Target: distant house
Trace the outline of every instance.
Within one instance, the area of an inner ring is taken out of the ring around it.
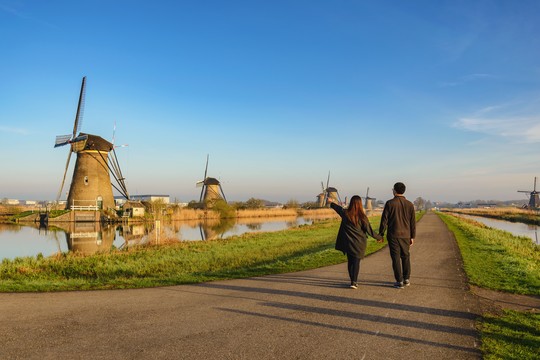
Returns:
[[[145,208],[143,204],[139,201],[127,201],[123,204],[122,208],[123,212],[123,217],[130,217],[128,218],[137,217],[143,217],[145,214]]]
[[[170,202],[170,196],[168,195],[132,195],[130,198],[135,201],[143,201],[148,202],[161,201],[165,204],[169,204]]]
[[[31,200],[26,200],[25,203],[26,205],[30,205],[34,206],[37,205],[37,201]]]
[[[9,205],[19,205],[20,203],[20,201],[16,199],[7,199],[6,204]]]

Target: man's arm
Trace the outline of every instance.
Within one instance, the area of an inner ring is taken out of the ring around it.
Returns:
[[[381,217],[379,229],[379,234],[382,236],[384,236],[388,222],[388,206],[386,202]]]

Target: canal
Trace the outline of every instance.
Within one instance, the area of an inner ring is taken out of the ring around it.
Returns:
[[[233,236],[253,232],[262,232],[277,231],[294,227],[311,224],[315,221],[323,220],[328,217],[291,217],[239,219],[196,221],[157,222],[119,225],[103,225],[91,222],[66,223],[55,226],[51,225],[46,228],[41,228],[36,224],[25,225],[0,223],[0,259],[11,259],[28,256],[48,256],[72,251],[88,255],[98,252],[106,252],[112,249],[121,249],[151,243],[162,243],[174,241],[201,241],[227,238]]]
[[[506,231],[514,234],[512,235],[530,237],[534,244],[540,245],[537,225],[533,225],[516,222],[512,222],[478,216],[473,216],[469,215],[457,214],[460,216],[471,219],[486,225],[486,226],[497,229]]]

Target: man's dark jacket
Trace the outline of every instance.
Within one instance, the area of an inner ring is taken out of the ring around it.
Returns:
[[[377,239],[382,238],[377,234],[375,234],[369,222],[363,226],[360,221],[359,225],[355,225],[349,220],[345,214],[345,210],[340,206],[334,203],[330,203],[331,207],[338,213],[342,220],[338,233],[336,241],[335,249],[360,259],[364,258],[367,244],[367,234]]]
[[[394,198],[386,202],[382,215],[379,230],[379,234],[383,235],[388,228],[387,238],[395,239],[399,238],[412,239],[416,237],[416,225],[414,205],[403,196],[395,196]]]

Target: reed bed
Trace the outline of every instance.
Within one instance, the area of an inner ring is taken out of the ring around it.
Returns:
[[[312,209],[308,210],[289,208],[287,209],[250,209],[236,210],[234,213],[236,219],[255,218],[265,218],[288,217],[294,217],[301,216],[312,219],[334,218],[338,218],[338,217],[334,210],[328,208],[322,209]],[[216,219],[220,219],[220,215],[217,211],[209,210],[182,208],[174,211],[170,216],[171,220],[175,221],[194,220]]]
[[[470,209],[452,209],[447,211],[454,213],[485,217],[509,221],[514,222],[518,222],[535,225],[540,225],[540,212],[532,210],[516,208],[492,208],[482,209],[478,208]]]

